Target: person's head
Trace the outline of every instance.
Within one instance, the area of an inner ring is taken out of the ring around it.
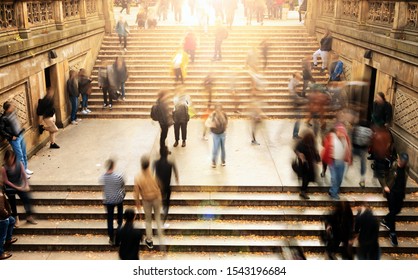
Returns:
[[[222,110],[222,104],[220,103],[216,103],[215,106],[215,111],[221,112]]]
[[[82,68],[79,70],[78,76],[79,74],[79,77],[87,77],[88,76],[87,73],[86,69]]]
[[[141,158],[141,166],[142,170],[145,170],[149,168],[150,164],[150,160],[148,155],[143,155]]]
[[[381,104],[386,102],[386,100],[385,96],[383,92],[378,92],[378,93],[376,97],[376,102]]]
[[[303,133],[301,141],[306,145],[312,147],[316,146],[315,145],[315,138],[314,133],[310,130],[305,130]]]
[[[328,35],[331,35],[331,32],[328,28],[325,30],[324,37],[330,36]]]
[[[337,124],[335,127],[335,132],[338,138],[344,138],[347,133],[346,128],[341,124]]]
[[[408,164],[409,160],[409,155],[407,153],[403,152],[404,153],[399,154],[397,161],[399,167],[404,167]]]
[[[69,75],[70,79],[75,79],[77,76],[77,71],[73,69],[72,68],[69,72]]]
[[[15,107],[13,103],[9,101],[7,101],[3,104],[3,108],[6,113],[10,113],[14,111]]]
[[[128,223],[133,223],[135,219],[136,215],[135,211],[131,208],[127,208],[124,213],[124,218],[127,224]]]
[[[168,91],[166,90],[160,90],[158,93],[158,100],[165,100],[168,96]]]
[[[4,156],[4,163],[9,166],[13,165],[16,161],[16,157],[14,151],[9,149],[5,151]]]
[[[115,165],[115,161],[112,159],[108,159],[107,161],[106,159],[105,166],[106,170],[108,171],[112,171],[114,169]]]

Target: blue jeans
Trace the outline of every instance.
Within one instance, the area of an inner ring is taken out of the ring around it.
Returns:
[[[82,94],[82,108],[87,108],[88,106],[88,94]]]
[[[345,169],[345,162],[342,160],[334,160],[332,164],[328,166],[331,174],[331,184],[330,193],[331,197],[336,198],[338,198],[338,195],[343,178]]]
[[[77,118],[76,113],[77,115],[78,105],[78,97],[72,96],[70,96],[71,108],[71,121],[75,121]]]
[[[213,137],[213,145],[212,162],[216,164],[216,160],[219,152],[219,149],[221,149],[221,158],[222,162],[225,162],[226,153],[225,152],[225,133],[219,134],[212,133]]]
[[[2,220],[0,220],[0,255],[4,253],[4,245],[5,241],[9,241],[12,239],[12,235],[15,223],[15,219],[11,216],[9,218]]]
[[[363,178],[366,173],[366,156],[367,150],[359,148],[353,148],[353,155],[356,155],[360,157],[360,162],[361,160],[360,167],[360,173]]]
[[[11,145],[14,152],[18,161],[22,162],[24,166],[25,169],[27,169],[28,162],[27,159],[26,145],[22,132],[22,134],[19,135],[16,140],[13,140],[9,141],[10,145]]]

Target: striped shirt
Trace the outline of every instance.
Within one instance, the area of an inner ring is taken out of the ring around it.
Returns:
[[[122,176],[116,173],[112,172],[113,173],[107,173],[103,174],[100,178],[100,182],[103,186],[104,194],[104,199],[103,203],[106,204],[118,204],[122,202],[123,202],[125,195],[125,184],[124,180]]]

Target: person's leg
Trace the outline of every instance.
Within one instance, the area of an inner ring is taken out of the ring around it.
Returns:
[[[187,137],[187,124],[189,123],[185,122],[180,124],[181,129],[182,139],[184,141],[186,141]]]
[[[22,147],[20,142],[22,141],[21,136],[19,136],[14,140],[9,141],[10,145],[11,145],[14,152],[16,156],[17,160],[23,163],[24,163]]]
[[[162,206],[161,199],[156,199],[152,201],[152,206],[154,213],[155,221],[156,221],[158,237],[159,237],[160,241],[163,236],[163,232],[161,220],[161,208]]]
[[[32,209],[31,198],[29,193],[27,192],[18,191],[17,194],[22,202],[23,206],[24,206],[25,212],[27,217],[26,218],[30,217],[33,214]]]
[[[174,124],[174,131],[175,141],[177,142],[179,141],[180,127],[180,123],[176,122]]]
[[[108,104],[108,87],[102,87],[103,98],[104,106],[107,106]]]
[[[338,198],[338,193],[337,176],[337,169],[334,160],[334,162],[329,165],[329,169],[331,174],[331,186],[329,192],[330,196],[334,198]]]
[[[78,105],[78,97],[72,96],[70,97],[71,101],[71,107],[72,105],[71,114],[71,121],[75,121],[77,118],[76,113],[77,115]]]
[[[221,155],[221,160],[224,165],[226,158],[225,142],[226,138],[226,137],[225,133],[222,133],[220,136]]]
[[[328,67],[328,62],[329,52],[327,51],[321,51],[322,67],[322,69],[327,69]]]
[[[14,226],[16,222],[15,218],[12,216],[11,215],[8,219],[8,221],[9,223],[7,228],[5,241],[11,241],[12,239],[13,234]],[[1,236],[1,232],[0,234]],[[1,243],[1,239],[0,241]]]
[[[127,36],[123,36],[124,49],[128,48],[127,47]]]
[[[4,244],[6,240],[7,233],[9,226],[9,219],[4,219],[6,220],[0,220],[0,254],[1,256],[4,252]]]
[[[122,202],[117,205],[117,218],[118,230],[122,227],[123,219],[123,202]]]
[[[319,49],[313,53],[313,62],[316,67],[317,65],[317,60],[318,58],[321,54],[321,50]]]
[[[212,133],[213,137],[213,143],[212,160],[212,164],[216,164],[216,162],[220,147],[220,135],[218,134]]]
[[[121,84],[121,89],[122,97],[124,100],[125,96],[125,82],[124,82],[122,83]]]
[[[169,207],[170,205],[171,189],[170,185],[166,186],[164,186],[162,199],[163,209],[163,222],[166,223],[168,217]]]
[[[160,140],[160,148],[164,148],[166,146],[165,144],[168,132],[169,127],[166,125],[160,125],[161,129]]]
[[[114,229],[113,225],[114,215],[114,209],[115,205],[111,204],[106,204],[105,207],[106,207],[107,215],[107,228],[108,236],[110,240],[110,242],[114,242]]]
[[[341,160],[335,160],[336,173],[336,177],[337,195],[338,195],[343,180],[345,168],[345,162]]]
[[[146,232],[146,240],[148,241],[152,241],[152,202],[146,200],[142,200],[143,208],[145,216]]]

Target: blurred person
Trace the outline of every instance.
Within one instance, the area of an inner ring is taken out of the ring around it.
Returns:
[[[326,30],[323,37],[320,41],[320,48],[316,51],[314,52],[313,57],[313,64],[316,68],[318,63],[317,61],[319,56],[321,57],[322,64],[321,69],[321,73],[325,71],[328,67],[328,63],[329,53],[332,49],[332,41],[333,39],[331,33],[329,29],[326,29]]]
[[[175,142],[173,146],[173,147],[177,147],[179,143],[178,144],[180,137],[180,129],[182,134],[182,136],[181,134],[182,142],[182,147],[186,146],[187,133],[187,129],[188,121],[190,120],[189,111],[187,99],[183,98],[179,98],[175,104],[173,112],[174,128]]]
[[[139,29],[145,29],[145,26],[147,18],[147,12],[144,7],[143,8],[141,4],[138,9],[138,13],[137,14],[135,23],[137,24]]]
[[[299,133],[300,127],[300,120],[302,117],[302,112],[303,110],[302,105],[303,105],[307,103],[307,99],[301,97],[302,93],[297,89],[300,83],[300,75],[296,72],[291,75],[292,76],[289,81],[288,87],[290,96],[293,100],[294,108],[296,116],[296,121],[294,125],[292,138],[295,139],[300,139]]]
[[[184,46],[183,44],[184,51],[190,55],[190,59],[191,63],[194,63],[195,57],[196,47],[197,45],[196,38],[195,34],[192,29],[189,29],[184,39]]]
[[[174,11],[174,18],[176,23],[181,23],[182,19],[182,12],[183,0],[172,0],[172,3]]]
[[[50,149],[56,149],[61,148],[56,144],[55,139],[56,133],[59,131],[55,123],[55,110],[53,102],[53,98],[54,92],[52,88],[49,88],[47,94],[44,98],[39,100],[38,104],[37,113],[41,113],[40,117],[41,119],[40,123],[39,132],[41,133],[45,130],[49,131],[50,145]]]
[[[226,161],[225,142],[226,136],[225,132],[227,128],[228,122],[228,118],[226,114],[222,109],[222,105],[218,103],[215,105],[215,109],[208,118],[206,122],[206,126],[210,128],[213,138],[212,164],[212,168],[216,168],[216,164],[218,155],[221,149],[221,162],[222,166],[226,166]]]
[[[194,16],[196,9],[196,0],[188,0],[188,4],[190,9],[190,15],[193,16]]]
[[[222,60],[222,52],[221,47],[222,49],[222,43],[228,36],[228,32],[224,26],[223,26],[221,21],[218,19],[215,24],[215,40],[214,53],[212,61],[219,60],[219,61]]]
[[[275,0],[275,5],[274,5],[276,10],[275,12],[277,16],[278,14],[278,19],[281,20],[283,19],[283,5],[285,1],[283,0]]]
[[[78,76],[78,90],[82,97],[82,109],[81,114],[87,114],[92,112],[88,108],[88,100],[90,93],[91,95],[92,83],[91,85],[92,80],[88,77],[86,70],[82,67],[79,71]]]
[[[324,150],[322,151],[321,160],[322,166],[322,170],[320,174],[320,176],[324,178],[325,177],[328,166],[328,164],[323,160],[327,158],[328,157],[324,157]],[[331,136],[331,133],[336,133],[336,131],[334,127],[332,127],[324,136],[322,140],[322,145],[324,148],[326,143],[329,144],[328,141],[330,141],[329,137]]]
[[[116,77],[117,87],[118,91],[120,88],[121,92],[121,97],[124,102],[125,100],[125,84],[129,76],[128,69],[127,71],[126,63],[124,58],[120,56],[117,56],[113,65],[114,71]]]
[[[298,11],[299,17],[299,22],[302,23],[303,21],[302,17],[302,13],[305,13],[306,15],[307,10],[308,0],[303,0],[302,3],[299,3],[299,7]]]
[[[326,250],[328,258],[332,260],[336,260],[337,259],[335,255],[336,253],[340,252],[340,244],[342,243],[342,249],[341,253],[342,255],[342,259],[348,260],[352,260],[353,258],[352,242],[354,229],[354,218],[352,210],[349,202],[345,200],[335,202],[334,208],[330,214],[325,219],[325,230],[328,237],[328,241],[326,246]]]
[[[165,21],[167,20],[169,1],[167,0],[161,0],[159,1],[158,10],[158,20],[161,21],[161,20]]]
[[[168,227],[167,221],[170,204],[171,192],[171,178],[173,172],[177,184],[179,184],[179,177],[177,168],[174,162],[168,160],[168,151],[167,147],[163,147],[165,148],[160,149],[160,158],[154,162],[154,166],[155,174],[158,179],[160,183],[162,199],[163,215],[162,220],[165,226]]]
[[[391,242],[392,246],[397,246],[398,242],[396,232],[396,217],[401,211],[403,206],[403,202],[405,198],[406,185],[407,183],[409,172],[408,161],[409,163],[409,155],[406,153],[401,153],[398,158],[396,164],[394,164],[390,170],[388,178],[384,187],[384,191],[387,199],[389,212],[380,224],[389,230],[389,235]]]
[[[359,184],[361,188],[365,188],[365,183],[366,165],[367,167],[366,158],[367,152],[370,145],[371,140],[373,133],[368,124],[367,120],[362,120],[355,124],[352,133],[353,155],[360,157],[360,174],[361,176]]]
[[[123,178],[119,173],[114,172],[115,168],[115,161],[111,159],[108,159],[105,164],[106,170],[105,174],[102,175],[99,180],[103,187],[103,203],[106,209],[107,213],[107,228],[109,239],[109,244],[115,245],[114,233],[114,229],[113,225],[114,221],[114,212],[115,206],[117,209],[117,225],[118,223],[117,231],[121,228],[123,220],[123,201],[125,197],[125,183]]]
[[[324,118],[326,109],[329,102],[329,97],[327,94],[323,93],[321,89],[315,87],[311,87],[311,91],[308,96],[309,103],[308,108],[310,114],[308,119],[306,122],[309,126],[313,125],[309,122],[314,118],[314,132],[317,137],[319,130],[319,126],[317,121],[319,118],[319,123],[322,130],[326,130],[326,123]]]
[[[302,60],[302,72],[303,82],[302,97],[305,97],[306,95],[306,89],[308,88],[309,84],[309,82],[314,83],[316,82],[312,75],[310,62],[306,59]]]
[[[122,16],[120,16],[115,28],[116,33],[118,34],[119,39],[119,43],[121,46],[123,42],[123,47],[124,51],[127,51],[127,38],[130,33],[128,24],[124,17]]]
[[[266,11],[266,5],[265,0],[254,0],[254,9],[256,14],[257,22],[261,24],[259,25],[263,25],[264,19],[265,9]]]
[[[311,198],[307,195],[307,191],[309,182],[316,182],[316,163],[320,161],[320,159],[316,144],[315,138],[312,132],[308,130],[304,133],[302,138],[297,144],[294,150],[298,158],[300,172],[302,179],[302,184],[301,188],[300,197],[307,199]]]
[[[255,12],[254,0],[242,0],[243,2],[244,10],[244,14],[247,20],[247,25],[251,25],[253,13]]]
[[[125,223],[117,233],[117,245],[119,245],[119,249],[118,253],[120,260],[140,260],[139,254],[140,244],[143,239],[144,234],[142,229],[138,229],[134,227],[134,223],[136,216],[136,212],[132,209],[129,208],[125,210],[124,215]]]
[[[229,29],[231,29],[233,24],[235,13],[235,12],[237,9],[238,4],[238,0],[230,0],[224,2],[225,8],[226,20],[226,24]]]
[[[106,108],[112,109],[113,103],[112,95],[114,90],[115,90],[111,84],[111,82],[109,78],[109,76],[114,76],[114,71],[113,66],[107,65],[109,66],[102,67],[99,69],[98,80],[98,87],[102,89],[103,97],[103,109]],[[114,81],[114,78],[111,79]]]
[[[33,174],[33,171],[29,170],[28,167],[26,144],[24,137],[25,130],[22,126],[18,116],[16,112],[16,108],[14,104],[10,101],[6,101],[3,105],[3,109],[4,111],[0,118],[0,133],[2,137],[8,141],[17,157],[19,161],[23,164],[25,173],[28,178]]]
[[[247,53],[246,63],[246,67],[250,69],[249,70],[257,73],[258,72],[258,68],[259,60],[257,51],[256,47],[252,47]]]
[[[161,130],[160,139],[160,149],[166,146],[165,142],[168,134],[168,130],[171,125],[173,125],[173,118],[169,111],[169,95],[168,91],[164,90],[161,90],[158,94],[158,98],[156,102],[156,106],[158,114],[157,118],[160,125]]]
[[[389,102],[386,101],[385,95],[381,92],[379,92],[376,96],[373,105],[372,117],[371,115],[373,125],[379,127],[386,126],[387,128],[390,124],[392,120],[393,111],[392,106]]]
[[[268,39],[264,39],[260,44],[260,46],[263,58],[263,70],[265,71],[267,67],[269,54],[270,46],[269,42],[268,44]]]
[[[357,258],[360,260],[380,260],[380,248],[378,240],[379,238],[379,225],[378,221],[373,212],[369,207],[363,204],[359,208],[357,214],[355,218],[354,231],[356,237],[358,241],[357,254]]]
[[[66,85],[68,95],[69,95],[71,106],[71,119],[70,117],[71,124],[76,125],[78,124],[77,116],[77,112],[79,105],[79,95],[80,93],[78,87],[78,75],[76,71],[74,70],[70,70],[69,74],[69,78]]]
[[[352,155],[351,142],[344,125],[339,123],[335,127],[335,133],[331,132],[325,137],[324,142],[324,147],[322,153],[322,160],[329,166],[331,174],[331,186],[329,191],[329,195],[334,199],[338,200],[339,198],[340,187],[342,183],[346,164],[347,162],[350,166],[352,162]]]
[[[156,5],[150,6],[147,7],[147,17],[146,24],[148,29],[153,29],[157,27],[157,16],[158,10],[157,12],[158,7],[157,3]]]
[[[5,250],[8,250],[13,243],[17,242],[17,238],[12,237],[13,235],[13,231],[15,224],[16,220],[11,214],[11,207],[7,197],[3,190],[0,190],[0,260],[11,258],[12,254],[10,253],[6,253]]]
[[[184,80],[187,75],[187,68],[189,61],[189,56],[182,48],[177,51],[172,60],[172,64],[171,65],[172,71],[175,77],[175,83],[182,82],[180,83],[184,84]]]
[[[261,102],[255,97],[253,97],[250,106],[250,112],[251,132],[252,139],[251,144],[254,145],[260,145],[260,144],[256,139],[256,135],[259,128],[262,124],[264,118],[266,117],[262,110]]]
[[[203,84],[205,91],[208,95],[208,103],[207,107],[208,109],[211,107],[212,103],[212,94],[213,86],[214,82],[213,73],[209,72],[207,76],[205,78],[203,82]]]
[[[160,186],[156,178],[152,174],[150,170],[150,163],[149,156],[145,155],[141,157],[141,170],[136,176],[134,180],[134,198],[136,206],[139,212],[142,203],[143,210],[145,215],[146,231],[146,236],[145,243],[149,249],[153,249],[152,218],[152,213],[154,213],[154,217],[156,222],[158,235],[160,239],[160,241],[163,236],[163,232],[161,224],[161,208],[162,204],[161,191]]]
[[[26,214],[26,221],[31,224],[38,224],[33,217],[32,205],[31,201],[30,190],[28,179],[25,173],[23,164],[16,158],[15,153],[11,150],[6,150],[4,154],[4,164],[1,170],[4,188],[6,195],[8,196],[11,208],[11,214],[16,221],[15,225],[17,228],[19,221],[16,204],[16,195],[18,195],[23,204]]]
[[[129,14],[128,11],[128,1],[130,0],[121,0],[121,9],[120,13],[122,13],[126,8],[126,13]]]
[[[215,18],[218,19],[222,22],[224,22],[223,2],[223,1],[224,0],[212,0],[213,7],[215,12]]]
[[[331,63],[329,71],[330,74],[329,81],[341,81],[344,74],[343,72],[344,70],[343,66],[343,62],[339,59],[339,55],[335,53],[334,57],[334,61]]]

